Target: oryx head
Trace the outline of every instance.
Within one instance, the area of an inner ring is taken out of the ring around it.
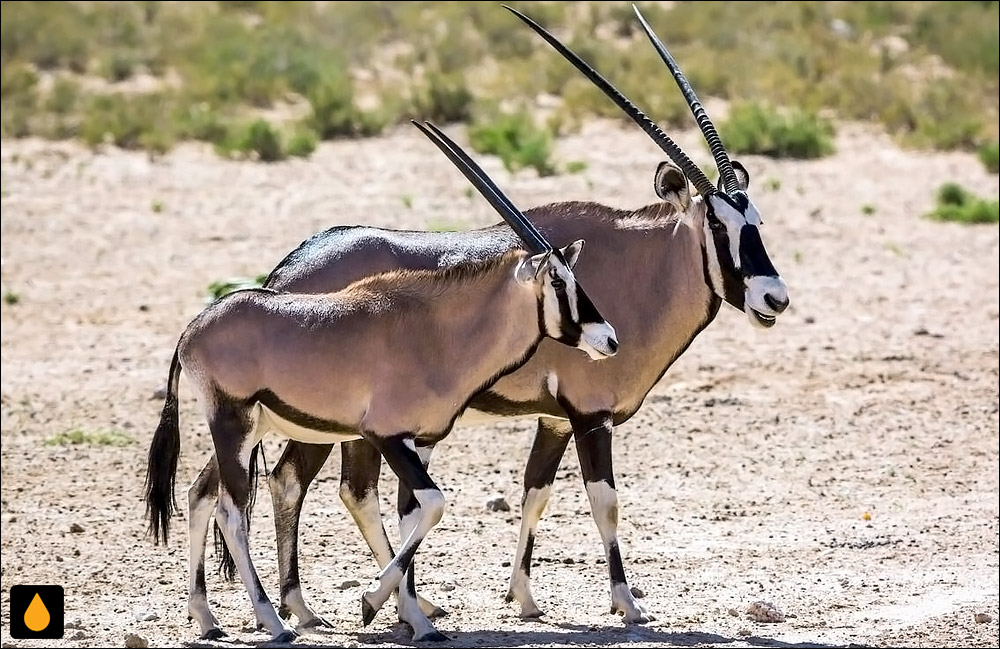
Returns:
[[[533,20],[513,9],[506,7],[534,30],[608,96],[657,143],[675,165],[661,164],[657,171],[655,187],[659,196],[674,203],[684,211],[700,215],[705,237],[705,251],[708,282],[719,297],[746,314],[753,325],[765,328],[773,326],[776,317],[786,309],[789,303],[787,287],[770,261],[759,233],[762,221],[758,210],[747,194],[749,176],[743,166],[730,159],[712,123],[683,73],[660,40],[653,32],[637,8],[633,7],[646,34],[669,69],[685,97],[713,155],[719,174],[719,186],[714,186],[697,165],[649,118],[589,65]],[[691,181],[701,196],[692,201],[686,181]]]
[[[564,344],[582,349],[595,360],[614,355],[619,347],[613,326],[605,321],[577,281],[572,269],[575,265],[584,246],[584,240],[578,240],[562,249],[552,249],[529,256],[518,266],[515,275],[518,282],[534,284],[539,303],[539,319],[544,334]]]
[[[533,286],[538,300],[538,323],[542,334],[567,345],[581,349],[595,360],[611,357],[617,352],[618,342],[614,328],[603,318],[576,279],[573,270],[584,244],[582,239],[560,249],[555,249],[477,164],[450,138],[431,123],[414,123],[455,164],[518,235],[528,253],[515,270],[515,281]]]

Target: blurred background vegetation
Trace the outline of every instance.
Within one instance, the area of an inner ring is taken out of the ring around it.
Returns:
[[[7,137],[79,138],[94,146],[106,143],[158,153],[185,139],[211,142],[222,155],[247,155],[264,161],[311,153],[319,140],[372,135],[411,118],[468,123],[475,148],[501,155],[508,167],[533,166],[541,173],[555,172],[548,154],[552,139],[594,115],[622,119],[618,109],[498,2],[274,2],[250,1],[164,2],[141,0],[104,2],[2,2],[2,136]],[[803,2],[638,2],[646,17],[682,65],[700,95],[729,101],[729,119],[719,126],[732,151],[812,158],[832,151],[832,119],[876,122],[909,147],[980,150],[986,164],[996,165],[998,117],[998,2]],[[666,128],[693,124],[679,92],[637,25],[629,2],[510,2],[550,29]]]

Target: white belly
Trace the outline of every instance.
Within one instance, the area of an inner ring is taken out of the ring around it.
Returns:
[[[271,431],[279,435],[299,442],[313,444],[331,444],[359,439],[362,435],[355,433],[324,432],[302,427],[281,417],[262,404],[258,403],[258,425],[260,434]]]

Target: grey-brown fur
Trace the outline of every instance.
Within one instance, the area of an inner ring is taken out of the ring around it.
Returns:
[[[268,289],[241,290],[217,301],[195,318],[181,335],[171,367],[163,416],[152,441],[147,476],[147,507],[152,531],[167,537],[178,451],[177,389],[179,373],[186,372],[204,406],[217,453],[189,491],[192,544],[190,614],[198,621],[204,638],[217,638],[224,634],[205,597],[203,556],[210,506],[217,496],[208,486],[219,480],[217,519],[260,622],[281,642],[294,638],[294,630],[279,619],[261,585],[248,553],[247,516],[252,481],[248,471],[251,449],[268,429],[301,442],[322,444],[363,438],[378,449],[416,497],[418,517],[409,538],[363,601],[367,623],[401,580],[422,538],[440,518],[444,499],[415,453],[414,443],[435,443],[446,434],[471,397],[523,363],[545,335],[568,340],[596,357],[613,355],[618,344],[607,322],[581,321],[562,308],[566,293],[590,304],[571,271],[583,243],[577,242],[561,250],[533,255],[514,249],[497,257],[439,270],[400,270],[361,280],[337,292],[324,294],[281,293]],[[440,635],[430,626],[422,639],[435,639]]]

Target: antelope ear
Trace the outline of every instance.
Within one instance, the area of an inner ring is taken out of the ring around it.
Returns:
[[[585,243],[583,239],[578,239],[571,244],[561,249],[561,253],[563,257],[570,269],[574,268],[578,260]]]
[[[750,177],[748,172],[742,164],[736,160],[731,160],[731,164],[736,175],[738,183],[741,189],[745,191],[749,186]],[[720,191],[724,191],[723,183],[720,176],[717,185]]]
[[[656,194],[664,201],[674,206],[678,211],[682,212],[686,210],[690,204],[691,196],[689,185],[687,179],[679,168],[671,162],[664,161],[659,164],[655,174],[654,187]]]
[[[515,271],[515,280],[521,283],[528,283],[533,282],[538,275],[548,264],[550,252],[544,252],[525,258],[518,266]]]

